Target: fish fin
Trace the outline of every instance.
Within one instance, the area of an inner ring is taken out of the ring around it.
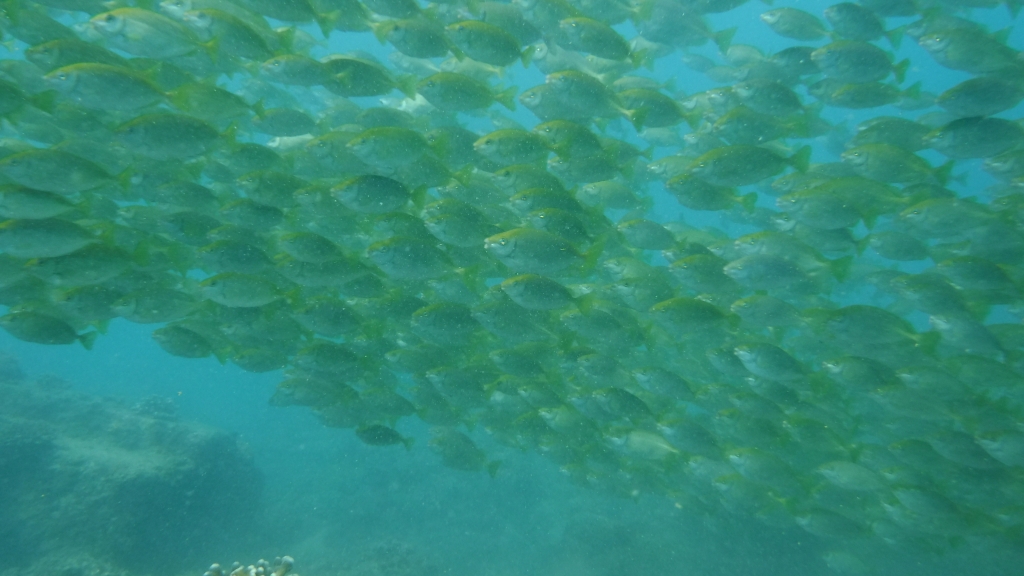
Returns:
[[[901,83],[904,81],[906,73],[910,65],[910,59],[904,59],[894,65],[892,71],[897,83]]]
[[[801,314],[807,325],[813,330],[818,331],[823,330],[826,326],[827,321],[831,318],[833,311],[825,308],[809,308],[804,310]]]
[[[218,361],[221,365],[226,365],[230,358],[231,352],[232,352],[230,348],[220,348],[213,350],[213,355]]]
[[[919,333],[915,339],[915,345],[927,354],[931,355],[934,354],[937,347],[941,340],[941,333],[934,331],[928,331],[930,332]]]
[[[415,439],[410,437],[401,437],[401,441],[407,451],[411,450],[415,442]]]
[[[588,273],[596,267],[603,252],[608,239],[608,235],[605,235],[596,239],[588,250],[583,255],[583,263],[581,267],[584,273]]]
[[[469,164],[452,173],[452,178],[456,181],[464,185],[469,186],[476,168],[472,164]]]
[[[758,197],[756,192],[752,192],[738,197],[739,205],[748,213],[753,213],[755,209]]]
[[[211,62],[215,64],[219,63],[219,48],[220,38],[214,38],[207,42],[199,43],[198,45],[210,58]]]
[[[274,31],[274,35],[278,49],[282,51],[281,55],[291,51],[294,42],[296,31],[295,26],[287,26]]]
[[[805,172],[808,170],[811,157],[812,150],[810,146],[803,146],[792,155],[789,159],[789,163],[799,172]]]
[[[406,96],[410,98],[415,98],[418,93],[417,89],[418,77],[410,74],[408,75],[404,75],[398,78],[396,82],[397,88]]]
[[[411,200],[414,206],[418,211],[422,209],[426,202],[429,198],[427,194],[427,186],[419,186],[412,191],[411,196]]]
[[[653,11],[656,3],[652,0],[643,0],[636,2],[637,6],[633,11],[633,16],[632,20],[635,22],[644,22],[650,20],[653,15]]]
[[[1012,27],[1008,27],[992,33],[992,37],[999,42],[1003,44],[1006,44],[1012,30]]]
[[[634,167],[635,165],[635,161],[627,161],[617,167],[618,171],[623,176],[628,180],[632,179],[635,171]]]
[[[683,118],[686,123],[691,129],[695,131],[700,128],[703,123],[703,116],[701,112],[694,110],[694,111],[682,114]]]
[[[390,30],[391,26],[386,20],[385,22],[375,23],[371,23],[370,25],[374,36],[382,45],[387,44],[387,35]]]
[[[888,40],[893,49],[899,49],[903,37],[906,29],[906,25],[900,26],[888,31],[884,34]]]
[[[920,97],[921,89],[921,82],[919,81],[913,84],[901,93],[902,97],[915,99]]]
[[[106,334],[109,327],[110,321],[108,320],[97,321],[92,323],[92,325],[99,334]]]
[[[727,52],[731,44],[733,38],[738,28],[736,27],[732,27],[713,33],[711,38],[723,54]]]
[[[529,68],[532,62],[534,54],[536,53],[537,48],[535,45],[531,45],[524,48],[521,54],[520,59],[524,68]]]
[[[853,260],[853,256],[847,256],[830,261],[829,266],[830,271],[837,280],[842,281],[848,277]]]
[[[237,136],[239,129],[238,122],[231,122],[221,135],[221,142],[229,149],[238,144]]]
[[[326,14],[319,14],[314,18],[325,40],[329,39],[331,33],[335,28],[337,23],[341,18],[341,11],[333,11]]]
[[[725,319],[728,326],[728,333],[736,335],[742,324],[742,318],[737,314],[731,312],[725,313]]]
[[[967,308],[974,317],[980,322],[984,322],[989,314],[991,309],[990,305],[979,300],[975,299],[968,299],[966,303]]]
[[[649,110],[641,107],[640,109],[628,110],[623,111],[625,115],[638,133],[643,130],[644,122],[648,114]]]
[[[467,56],[463,51],[453,44],[449,44],[449,50],[454,57],[460,62],[466,60]],[[503,72],[504,68],[499,68],[499,72]]]
[[[501,461],[491,461],[486,464],[485,468],[491,478],[496,477],[498,471],[501,465]]]
[[[259,75],[260,69],[260,63],[252,61],[242,61],[237,63],[241,69],[248,73],[249,77],[255,77]]]
[[[288,304],[293,306],[297,303],[302,302],[302,287],[300,286],[290,290],[282,293],[282,297]]]
[[[629,58],[634,68],[638,68],[642,67],[653,71],[654,63],[654,59],[649,49],[642,49],[640,50],[632,51],[629,56]]]
[[[418,17],[422,16],[423,18],[429,21],[438,21],[440,18],[438,5],[431,3],[425,8],[421,8],[418,14],[413,17]]]
[[[30,96],[28,97],[29,103],[34,107],[49,114],[53,113],[58,95],[58,93],[54,90],[47,90]]]
[[[955,160],[950,160],[933,170],[933,174],[936,180],[940,185],[945,186],[949,179],[953,168],[955,164]]]
[[[132,180],[135,174],[132,166],[130,166],[115,177],[115,179],[119,186],[124,190],[129,190],[132,185]]]
[[[628,222],[634,220],[642,219],[646,216],[647,212],[639,209],[635,209],[628,212],[618,219],[618,223]]]
[[[250,106],[250,108],[258,118],[264,116],[266,110],[263,103],[263,99],[261,99],[256,102]]]
[[[494,99],[511,111],[515,111],[516,107],[515,98],[518,91],[517,87],[511,85],[510,87],[495,94]]]
[[[86,350],[92,350],[94,344],[99,332],[95,331],[91,331],[86,333],[78,335],[78,340]]]
[[[793,117],[783,120],[783,124],[787,129],[791,131],[792,135],[803,138],[807,138],[811,133],[811,127],[807,115],[802,115]]]

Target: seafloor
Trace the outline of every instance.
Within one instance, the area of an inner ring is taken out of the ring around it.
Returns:
[[[181,396],[166,393],[137,401],[125,401],[79,391],[83,387],[54,376],[24,373],[13,356],[4,354],[0,363],[0,545],[5,557],[0,576],[200,576],[211,562],[251,561],[287,554],[296,557],[296,573],[312,576],[487,576],[808,575],[832,573],[820,558],[828,545],[796,529],[773,528],[741,516],[707,515],[679,508],[660,498],[618,498],[574,486],[537,455],[503,452],[499,476],[445,469],[427,450],[362,446],[348,431],[322,428],[302,413],[276,409],[252,413],[223,413],[224,422],[250,421],[243,434],[176,416]],[[887,574],[1014,574],[1021,551],[993,550],[981,553],[964,549],[937,554],[895,549],[874,558]],[[239,396],[254,402],[264,391],[252,389]]]

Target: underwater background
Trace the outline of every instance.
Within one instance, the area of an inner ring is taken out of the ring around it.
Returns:
[[[80,562],[79,549],[64,560],[34,564],[34,555],[60,559],[62,550],[36,547],[26,525],[16,520],[8,501],[0,497],[0,547],[7,561],[0,574],[55,572],[69,576],[115,573],[200,575],[212,561],[226,565],[287,554],[296,558],[296,572],[307,575],[629,575],[994,574],[1017,574],[1024,559],[1024,523],[1008,521],[1002,536],[980,546],[950,537],[946,546],[861,546],[857,538],[821,538],[795,524],[767,523],[741,511],[693,508],[658,493],[615,494],[574,484],[559,465],[530,450],[519,450],[495,441],[469,418],[460,427],[499,467],[493,477],[481,469],[470,472],[446,467],[430,449],[430,426],[414,417],[402,418],[392,427],[410,443],[376,447],[360,440],[350,429],[325,426],[308,408],[272,406],[269,401],[284,376],[280,370],[256,374],[212,357],[189,359],[169,355],[150,337],[156,326],[114,318],[89,351],[78,345],[50,346],[26,342],[0,330],[0,348],[24,373],[23,387],[48,374],[68,382],[66,386],[49,384],[64,404],[39,401],[33,415],[0,411],[10,422],[47,422],[49,408],[57,419],[79,398],[110,405],[110,418],[127,418],[133,408],[157,398],[165,418],[229,432],[238,444],[224,451],[239,458],[237,490],[250,490],[251,507],[222,516],[189,512],[188,520],[204,521],[219,538],[196,537],[178,523],[160,521],[179,500],[143,491],[129,510],[152,534],[147,544],[108,564]],[[858,110],[824,106],[815,112],[832,127],[825,133],[799,142],[812,147],[811,163],[839,162],[844,143],[860,122],[882,115],[916,118],[934,107],[912,112],[887,106]],[[654,201],[644,217],[662,224],[681,222],[697,230],[715,226],[733,238],[758,230],[758,225],[715,212],[684,208],[655,180],[638,193]],[[783,5],[746,2],[725,13],[705,15],[712,30],[736,29],[731,45],[750,45],[769,55],[797,43],[773,33],[758,14]],[[919,81],[921,92],[939,94],[973,75],[941,66],[909,37],[894,52],[894,62],[909,59],[904,88]],[[723,85],[682,64],[679,49],[636,71],[690,96]],[[976,158],[955,161],[948,189],[987,205],[1006,193]],[[938,7],[996,30],[1010,29],[1003,42],[1018,52],[1024,45],[1016,8],[1001,4],[974,8]],[[368,32],[335,31],[314,51],[320,55],[361,50],[387,62],[392,49]],[[540,69],[508,65],[500,82],[523,90],[546,81]],[[31,485],[34,480],[16,479],[20,460],[0,452],[0,488]],[[642,149],[647,147],[628,123],[615,119],[604,130]],[[833,293],[831,301],[840,306],[877,302],[860,289]],[[984,323],[1021,323],[1020,310],[994,305]],[[1024,517],[1024,487],[1018,486],[1006,504],[1007,516]],[[503,115],[530,130],[539,120],[521,105]],[[491,130],[487,117],[462,115],[463,125],[483,134]],[[783,4],[819,15],[829,2],[788,1]],[[904,314],[920,333],[929,330],[928,316],[918,311]],[[723,62],[713,42],[685,50]],[[9,41],[0,58],[23,59],[24,44]],[[678,153],[679,146],[656,146],[648,163]],[[921,18],[917,15],[884,19],[889,30]],[[920,262],[898,265],[903,273],[919,273],[931,266]],[[1024,111],[1020,104],[993,116],[1018,120]],[[934,150],[919,153],[935,167],[947,159]],[[638,33],[627,21],[613,27],[628,40]],[[90,433],[81,432],[83,461],[88,461]],[[63,487],[68,506],[74,507],[75,483]],[[856,562],[828,556],[836,549],[859,558]],[[0,435],[11,435],[24,428],[14,424],[0,427]],[[862,259],[880,267],[896,266],[868,255]],[[318,26],[308,23],[297,26],[319,38]],[[238,77],[222,85],[240,89],[247,79]],[[647,259],[664,267],[665,259],[649,250]],[[762,194],[758,206],[772,208],[775,200]],[[58,433],[73,438],[77,432],[72,425]],[[17,137],[11,123],[4,124],[7,137]],[[355,99],[367,107],[380,98]],[[1012,477],[1024,481],[1018,466]],[[856,235],[867,235],[861,223]]]

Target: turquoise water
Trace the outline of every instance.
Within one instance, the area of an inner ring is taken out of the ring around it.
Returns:
[[[857,573],[829,568],[822,555],[838,548],[862,555],[872,574],[1015,574],[1024,556],[1019,522],[1006,529],[1008,537],[989,547],[974,547],[951,538],[948,548],[922,550],[831,541],[812,536],[797,526],[771,525],[723,510],[695,510],[656,493],[639,493],[631,498],[578,487],[555,464],[537,454],[501,446],[476,426],[463,428],[492,459],[502,462],[496,477],[446,468],[428,448],[428,426],[414,418],[403,418],[394,428],[414,441],[409,451],[401,446],[373,447],[359,441],[351,430],[325,427],[304,407],[272,407],[268,404],[282,373],[253,374],[211,358],[191,360],[169,356],[149,337],[155,327],[114,319],[90,352],[78,346],[44,346],[26,343],[0,331],[0,349],[16,357],[27,375],[51,374],[67,380],[78,391],[131,404],[154,396],[171,399],[179,418],[234,432],[252,455],[265,484],[252,530],[214,547],[207,562],[195,564],[193,574],[199,576],[209,562],[227,563],[288,554],[297,558],[297,572],[310,576],[334,574],[571,575],[747,575]],[[750,44],[769,54],[796,43],[772,34],[756,17],[769,6],[750,1],[732,12],[708,16],[714,30],[737,26],[734,44]],[[720,227],[733,238],[756,229],[708,212],[700,213],[680,207],[656,182],[649,185],[655,208],[646,217],[659,222]],[[912,60],[904,87],[920,80],[922,90],[937,94],[971,76],[940,67],[910,39],[905,39],[895,58]],[[638,73],[673,81],[676,88],[690,95],[718,85],[680,64],[678,51],[659,60],[655,69]],[[960,196],[991,202],[993,178],[980,170],[981,160],[957,161],[951,188]],[[390,52],[369,33],[334,33],[327,44],[311,50],[315,57],[359,48],[385,59]],[[827,108],[820,115],[842,131],[870,117],[888,114],[915,117],[922,113],[884,107],[861,112]],[[970,18],[995,30],[1020,22],[1001,7],[969,11]],[[545,81],[538,69],[508,68],[503,82],[525,89]],[[811,141],[814,162],[835,162],[839,156],[821,139]],[[986,322],[1021,322],[1018,313],[999,306],[991,312]],[[537,121],[523,106],[508,115],[529,128]],[[866,301],[859,292],[834,294],[833,301],[846,305]],[[630,126],[610,126],[609,133],[640,144]],[[1006,42],[1015,49],[1024,48],[1024,32],[1015,26]],[[818,14],[828,3],[795,1],[787,4]],[[906,315],[918,330],[928,330],[928,317],[918,312]],[[938,152],[924,150],[920,155],[938,166],[945,160]],[[1024,109],[1019,106],[996,116],[1016,120]],[[487,131],[482,117],[468,117],[465,124]],[[655,148],[654,160],[676,152],[672,147]],[[712,45],[705,45],[691,52],[716,57]],[[615,27],[628,39],[636,33],[629,24]],[[900,26],[915,19],[889,18],[886,27]],[[1011,513],[1022,514],[1019,503],[1006,502]],[[762,194],[760,206],[771,207],[774,200]],[[924,265],[906,265],[904,272],[919,272]],[[166,533],[167,541],[178,547],[177,534]],[[189,573],[184,566],[174,566],[175,573]],[[230,517],[211,520],[229,525]],[[377,99],[355,100],[367,106]]]
[[[167,356],[148,336],[149,328],[116,321],[90,353],[75,347],[50,348],[26,344],[0,333],[0,348],[16,356],[28,374],[53,374],[71,381],[77,390],[134,402],[153,395],[172,399],[181,417],[236,432],[252,452],[266,482],[260,512],[266,523],[257,535],[224,547],[210,560],[225,563],[289,554],[295,557],[299,574],[390,574],[599,575],[630,574],[767,575],[832,573],[818,556],[829,547],[797,528],[781,529],[725,514],[706,516],[678,509],[662,497],[617,498],[572,486],[553,464],[538,456],[490,446],[504,463],[497,477],[449,470],[424,448],[426,427],[408,418],[397,427],[422,443],[407,453],[402,447],[376,448],[360,443],[350,431],[326,428],[304,409],[267,406],[279,374],[254,375],[209,359],[187,360]],[[938,556],[897,549],[873,558],[891,574],[961,574],[968,569],[988,574],[1014,574],[1021,550],[1010,548],[977,553],[949,550]],[[367,558],[401,558],[394,567]]]

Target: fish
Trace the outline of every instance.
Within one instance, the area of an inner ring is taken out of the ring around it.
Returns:
[[[370,450],[399,445],[436,455],[434,465],[483,476],[513,465],[505,450],[529,451],[551,461],[573,481],[604,493],[692,506],[706,518],[735,514],[775,530],[799,527],[830,569],[850,574],[890,573],[885,547],[915,561],[1011,549],[1020,525],[1021,403],[1024,135],[1019,116],[1024,65],[1015,35],[987,28],[998,2],[861,1],[817,6],[783,1],[762,9],[739,0],[529,0],[419,4],[410,0],[167,0],[158,2],[6,1],[0,17],[7,41],[0,49],[0,327],[25,343],[90,345],[117,319],[151,326],[157,348],[182,359],[215,358],[250,372],[282,376],[270,404],[301,407],[330,427],[347,429]],[[337,47],[351,34],[375,34],[381,45],[347,53]]]
[[[760,16],[761,21],[770,27],[772,31],[781,36],[797,40],[812,41],[825,37],[829,32],[819,18],[801,9],[790,7],[782,7],[764,12]]]
[[[398,444],[404,445],[407,449],[411,449],[413,443],[413,439],[403,437],[395,430],[386,426],[375,424],[358,427],[356,430],[357,437],[368,445],[377,446],[386,446]]]
[[[567,240],[549,232],[527,228],[517,228],[484,239],[484,249],[493,255],[512,270],[528,273],[541,274],[559,273],[571,267],[584,264],[584,257]]]
[[[523,51],[521,38],[505,27],[498,26],[485,21],[475,20],[464,20],[447,25],[446,31],[451,41],[468,57],[477,61],[495,66],[507,66],[517,61],[522,61],[524,66],[529,64],[532,56],[532,51]]]
[[[80,342],[84,348],[88,350],[92,348],[98,333],[94,331],[83,333],[79,333],[71,326],[59,318],[30,310],[12,311],[0,317],[0,327],[18,339],[28,342],[50,345],[65,345]]]
[[[70,254],[91,244],[95,241],[94,235],[88,230],[70,221],[54,218],[45,219],[7,220],[0,224],[0,250],[11,256],[24,259],[61,257]]]
[[[695,159],[687,171],[712,185],[731,187],[752,184],[778,174],[790,165],[800,171],[806,171],[810,148],[803,148],[791,157],[784,157],[768,149],[747,145],[734,145],[715,149]]]

